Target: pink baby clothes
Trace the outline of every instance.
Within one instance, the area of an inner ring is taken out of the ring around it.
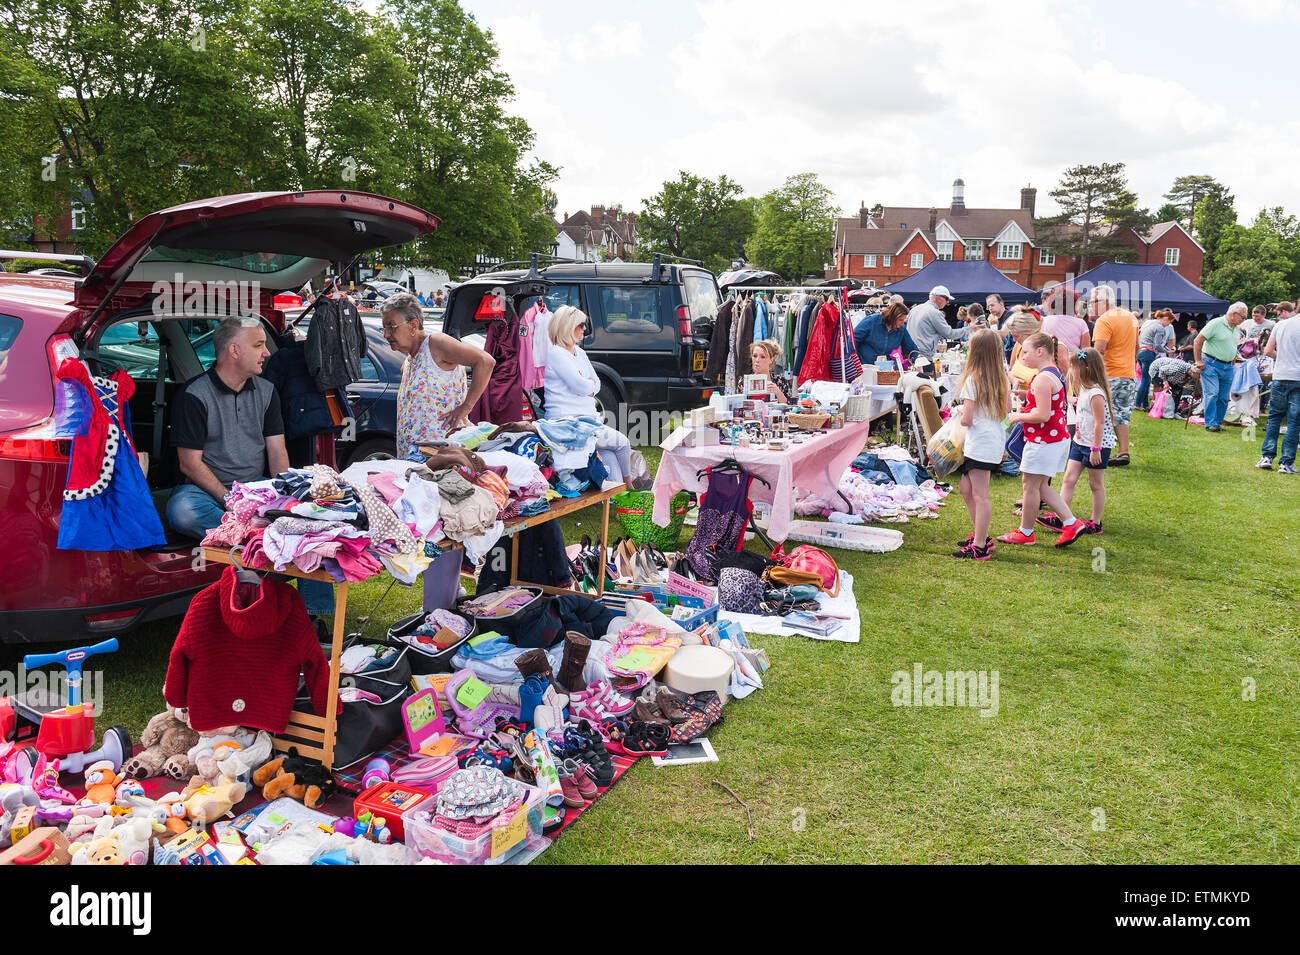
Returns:
[[[403,489],[397,486],[397,476],[388,472],[373,472],[367,475],[366,479],[376,490],[387,504],[391,507],[403,496]]]

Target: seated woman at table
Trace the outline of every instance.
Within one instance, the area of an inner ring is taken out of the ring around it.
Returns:
[[[768,389],[769,395],[778,402],[787,404],[791,403],[791,396],[787,391],[783,381],[775,377],[777,362],[780,356],[780,347],[776,341],[769,339],[753,342],[750,349],[751,362],[753,375],[765,375],[769,377]]]
[[[920,352],[906,328],[908,310],[902,303],[892,302],[880,314],[868,316],[859,323],[854,332],[854,346],[860,360],[864,365],[874,365],[878,357],[888,357],[896,350],[901,350],[902,357],[910,362]]]
[[[596,398],[601,386],[600,380],[585,352],[579,346],[590,323],[584,312],[574,306],[563,306],[555,311],[548,326],[548,335],[554,347],[548,350],[544,391],[544,418],[548,420],[567,417],[588,416],[607,421],[612,417],[617,421],[617,408],[604,408],[598,414]],[[629,438],[606,424],[596,431],[597,449],[608,452],[600,456],[609,473],[608,480],[621,484],[631,470],[631,448]]]

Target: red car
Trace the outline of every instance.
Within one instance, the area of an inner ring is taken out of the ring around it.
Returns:
[[[366,193],[325,191],[254,193],[197,201],[153,213],[136,222],[83,276],[0,274],[0,643],[56,641],[70,645],[127,631],[145,621],[183,613],[193,594],[216,578],[218,569],[196,561],[196,541],[169,536],[168,546],[157,550],[91,552],[56,548],[70,442],[54,439],[55,366],[65,357],[80,355],[94,374],[110,375],[121,367],[136,380],[131,409],[135,449],[149,455],[148,480],[160,516],[179,476],[175,451],[168,443],[168,403],[183,383],[209,369],[215,356],[210,336],[218,321],[235,310],[260,316],[271,331],[284,331],[284,315],[273,305],[276,294],[297,289],[322,270],[344,267],[360,254],[410,241],[437,228],[438,218],[414,206]],[[332,438],[325,438],[321,449],[332,461]]]

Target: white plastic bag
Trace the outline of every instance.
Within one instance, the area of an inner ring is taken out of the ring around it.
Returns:
[[[948,420],[931,438],[927,446],[927,451],[930,457],[936,477],[942,478],[954,473],[964,462],[964,444],[967,429],[961,424],[958,414],[953,413]]]

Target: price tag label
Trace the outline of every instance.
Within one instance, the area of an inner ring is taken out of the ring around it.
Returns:
[[[522,841],[527,831],[528,810],[526,806],[517,811],[515,816],[508,825],[493,831],[490,858],[496,858]]]

